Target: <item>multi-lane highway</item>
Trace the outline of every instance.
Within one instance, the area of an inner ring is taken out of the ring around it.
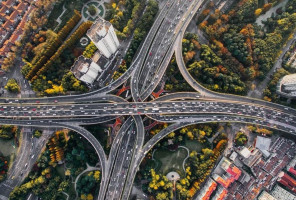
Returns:
[[[10,124],[19,121],[19,123],[25,122],[29,125],[38,119],[41,124],[44,122],[57,122],[63,119],[66,121],[73,121],[78,123],[83,120],[88,121],[95,117],[100,119],[100,118],[111,116],[130,115],[143,115],[160,114],[163,116],[168,116],[176,114],[201,114],[205,113],[212,114],[220,114],[239,115],[243,117],[254,117],[270,119],[292,125],[295,123],[295,110],[293,109],[281,106],[279,107],[258,105],[254,103],[247,103],[239,101],[234,101],[222,99],[210,98],[203,98],[198,94],[195,95],[196,100],[186,100],[186,103],[183,100],[194,93],[177,93],[170,96],[175,99],[180,99],[181,101],[166,101],[140,102],[131,103],[127,102],[109,103],[91,103],[85,102],[73,104],[69,103],[57,104],[23,104],[20,106],[17,104],[0,104],[0,120],[11,121]]]
[[[205,88],[192,78],[187,70],[182,57],[182,38],[190,21],[205,1],[201,0],[173,0],[167,1],[158,14],[153,25],[130,67],[120,78],[103,88],[86,94],[78,95],[41,98],[14,99],[8,98],[0,99],[0,124],[12,124],[20,126],[43,127],[51,126],[68,128],[80,134],[87,139],[96,151],[100,160],[102,175],[99,195],[97,199],[101,200],[106,199],[128,199],[135,176],[141,161],[150,149],[170,132],[191,124],[214,122],[228,122],[251,123],[281,130],[291,134],[296,134],[296,110],[284,106],[263,101],[234,95],[222,94],[210,91]],[[167,95],[150,102],[144,102],[158,85],[162,78],[173,54],[175,52],[178,66],[186,81],[199,93],[183,92]],[[101,145],[92,134],[80,126],[84,124],[96,124],[112,120],[119,116],[128,116],[115,138],[109,156],[106,155]],[[156,135],[144,145],[144,137],[143,114],[157,121],[174,123]],[[107,93],[114,90],[130,78],[131,92],[134,102],[129,102],[122,98]]]
[[[146,99],[153,91],[157,86],[161,79],[167,67],[174,52],[176,42],[175,42],[177,35],[179,35],[181,30],[185,29],[196,12],[203,2],[204,1],[176,1],[172,3],[172,4],[167,16],[163,22],[163,25],[160,27],[159,32],[149,49],[149,53],[143,58],[141,63],[139,63],[131,79],[131,91],[134,101],[141,101]]]

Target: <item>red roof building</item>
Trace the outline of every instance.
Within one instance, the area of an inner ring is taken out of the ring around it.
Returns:
[[[290,167],[288,171],[294,175],[296,176],[296,170],[292,167]]]
[[[32,6],[29,7],[29,3],[27,1],[21,0],[6,0],[8,1],[4,1],[0,2],[0,67],[3,60],[8,54],[11,50],[11,48],[20,37],[23,33],[23,29],[28,18],[28,15],[33,11],[34,7]]]
[[[217,174],[214,174],[213,177],[214,180],[219,183],[225,188],[228,188],[230,185],[231,184],[241,176],[241,170],[239,169],[228,160],[229,159],[224,158],[224,160],[222,160],[220,165],[222,169],[226,172],[228,173],[224,175],[223,174],[223,178]]]
[[[216,193],[214,197],[213,196],[212,200],[224,200],[226,197],[228,193],[228,192],[224,187],[223,189],[219,187],[219,188]]]
[[[294,187],[292,188],[296,187],[296,180],[295,180],[287,174],[283,172],[282,171],[279,175],[280,180],[282,180],[286,182],[292,187]]]
[[[209,178],[205,185],[200,191],[198,197],[197,195],[197,199],[202,200],[209,200],[211,195],[212,195],[212,193],[216,190],[217,184],[217,183],[210,178]]]

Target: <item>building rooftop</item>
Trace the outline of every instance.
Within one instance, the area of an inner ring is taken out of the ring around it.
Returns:
[[[277,93],[284,96],[291,97],[296,97],[296,74],[290,74],[292,75],[287,75],[280,79],[277,85]]]
[[[245,158],[249,158],[249,157],[251,154],[251,152],[248,148],[244,147],[239,153]]]
[[[269,148],[271,143],[271,139],[269,138],[264,137],[260,136],[257,136],[256,141],[256,146],[254,146],[262,151],[264,150],[269,151]]]
[[[92,40],[95,42],[97,42],[103,38],[107,35],[109,28],[113,25],[108,21],[107,21],[100,17],[98,17],[87,32],[87,36]]]
[[[296,84],[296,74],[289,74],[291,75],[287,75],[282,78],[281,83],[281,84],[285,84],[289,85],[292,84]]]
[[[217,189],[216,193],[213,198],[210,199],[213,200],[221,200],[225,199],[226,195],[227,197],[228,191],[227,190],[221,187],[218,187],[218,191]]]
[[[276,196],[270,193],[271,190],[274,186],[277,181],[284,185],[296,194],[296,190],[292,188],[296,185],[296,181],[294,178],[290,177],[283,173],[279,174],[282,169],[290,162],[293,166],[293,161],[291,162],[295,155],[295,143],[291,140],[282,137],[278,137],[270,146],[269,151],[272,155],[267,159],[263,159],[261,151],[257,149],[251,147],[245,151],[249,154],[247,159],[242,156],[237,160],[242,160],[246,163],[250,164],[250,168],[253,174],[246,177],[244,177],[246,172],[241,169],[242,173],[238,180],[234,180],[234,181],[227,189],[228,193],[226,199],[227,200],[251,199],[255,199],[260,197],[264,198],[264,194],[260,195],[259,194],[262,190],[267,191],[275,198],[270,200],[278,199]],[[218,174],[221,176],[214,176],[213,179],[217,178],[222,184],[227,185],[227,180],[229,173],[225,174]],[[293,199],[286,195],[283,199],[288,200]],[[292,174],[294,172],[292,168],[289,168]],[[241,155],[240,151],[237,152]]]
[[[238,153],[243,156],[243,160],[242,160],[244,164],[250,167],[252,166],[261,158],[262,154],[258,149],[254,148],[253,147],[250,151],[248,148],[245,147]]]
[[[72,72],[76,78],[80,80],[89,84],[93,84],[93,83],[97,77],[102,71],[99,65],[98,65],[91,60],[91,59],[80,56],[74,63],[71,69]]]
[[[275,198],[278,200],[296,200],[296,196],[284,189],[278,185],[276,185],[273,189],[270,194]]]
[[[0,67],[4,59],[9,53],[11,49],[11,48],[20,37],[22,35],[24,26],[26,21],[27,21],[29,15],[35,7],[29,5],[29,1],[19,0],[8,0],[4,1],[1,1],[0,4]]]
[[[230,158],[230,160],[234,161],[236,158],[238,154],[234,151],[233,151],[229,158]]]
[[[210,178],[209,178],[204,186],[200,191],[196,199],[201,200],[209,200],[211,195],[216,188],[217,187],[217,183]]]

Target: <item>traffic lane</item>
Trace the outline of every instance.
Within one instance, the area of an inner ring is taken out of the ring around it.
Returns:
[[[128,133],[124,135],[123,140],[121,143],[121,146],[118,151],[118,155],[116,160],[114,166],[110,180],[109,188],[107,192],[107,199],[115,199],[114,196],[115,195],[119,194],[117,189],[118,185],[119,180],[120,182],[120,177],[124,176],[124,171],[122,170],[124,166],[124,162],[126,157],[127,151],[129,151],[130,142],[134,143],[134,134],[132,134],[132,128],[127,132]]]
[[[0,114],[10,110],[14,113],[22,112],[23,113],[46,112],[59,111],[61,112],[66,111],[68,112],[74,110],[83,110],[92,109],[96,112],[96,109],[106,111],[117,109],[136,109],[144,107],[150,108],[153,107],[158,107],[160,108],[166,106],[168,107],[174,105],[181,106],[192,103],[197,105],[200,104],[206,105],[210,104],[217,105],[223,104],[227,105],[227,104],[235,107],[237,106],[246,107],[244,106],[254,107],[255,109],[260,108],[270,109],[277,110],[280,112],[287,113],[287,109],[282,109],[282,110],[275,108],[267,106],[263,106],[259,104],[241,102],[222,99],[217,100],[212,98],[201,98],[199,94],[195,96],[201,100],[195,101],[189,100],[185,102],[175,101],[153,102],[141,102],[127,103],[129,102],[123,103],[104,103],[78,104],[48,105],[37,105],[39,106],[31,105],[22,106],[6,105],[0,105]],[[184,101],[187,96],[182,93],[174,95],[174,99],[180,99]]]
[[[276,118],[279,115],[288,122],[295,121],[295,116],[290,115],[277,110],[272,110],[269,108],[259,106],[240,104],[236,102],[210,102],[201,100],[199,101],[177,102],[172,101],[168,102],[159,102],[135,103],[127,104],[123,103],[115,104],[95,104],[87,105],[83,104],[67,106],[41,106],[37,109],[33,106],[31,106],[16,108],[8,106],[3,106],[7,110],[3,112],[0,111],[0,116],[5,117],[18,117],[22,116],[27,117],[37,117],[39,118],[52,116],[53,117],[71,117],[71,115],[77,117],[97,115],[120,115],[149,114],[159,113],[166,114],[182,112],[202,112],[217,113],[226,111],[230,113],[234,113],[248,115],[257,115]],[[32,109],[32,111],[28,110]]]
[[[158,65],[160,55],[165,53],[165,49],[163,44],[169,43],[168,41],[170,36],[172,36],[172,30],[176,24],[172,23],[169,23],[165,22],[158,32],[156,39],[152,42],[152,46],[149,50],[150,52],[144,64],[144,69],[142,69],[142,73],[144,70],[145,74],[143,72],[139,79],[140,81],[143,80],[143,81],[147,78],[146,74],[150,74],[149,73],[153,65]],[[170,11],[166,18],[167,19],[171,19],[174,21],[179,19],[180,18],[181,10],[183,11],[186,7],[186,2],[182,1],[181,5],[176,4]],[[147,69],[148,67],[148,71],[145,71],[145,67]]]
[[[135,80],[135,76],[136,78],[137,80],[139,76],[141,71],[142,71],[142,68],[138,67],[141,66],[145,63],[142,63],[144,59],[145,58],[148,56],[142,56],[142,60],[139,60],[141,61],[137,63],[138,66],[136,70],[135,71],[135,72],[132,77],[132,82],[136,81]],[[138,91],[137,85],[136,85],[135,89],[133,85],[132,88],[132,95],[135,100],[134,95],[135,94],[134,90],[137,91]],[[174,7],[172,7],[176,5],[175,3],[177,2],[173,2],[173,3],[169,5],[171,8],[175,8]],[[170,9],[170,11],[174,11],[173,13],[175,14],[175,11],[176,7],[175,9]],[[165,30],[165,34],[167,31],[168,30]],[[145,55],[147,55],[147,50],[146,53]],[[162,31],[157,31],[160,32]],[[156,40],[158,39],[153,39]],[[173,6],[171,6],[172,4]]]
[[[243,121],[241,122],[256,124],[275,129],[283,131],[291,134],[295,134],[296,132],[295,126],[282,122],[270,119],[265,119],[256,117],[244,117],[240,116],[222,115],[216,115],[218,116],[213,118],[213,117],[209,118],[209,115],[202,117],[202,119],[203,123],[212,122],[230,122]],[[162,122],[182,122],[187,121],[194,122],[194,118],[198,118],[202,116],[193,116],[195,115],[187,116],[169,116],[171,117],[154,115],[149,117],[153,119]]]
[[[196,5],[200,5],[198,3],[194,6],[194,4],[191,4],[190,10],[189,8],[188,11],[184,13],[185,14],[181,17],[183,17],[182,22],[183,23],[186,17],[187,21],[186,22],[185,24],[187,24],[186,27],[188,24],[187,20],[188,22],[189,20],[187,19],[190,16],[191,16],[190,19],[192,18],[192,12],[193,12],[192,10],[195,6],[196,8],[195,7],[196,11],[198,7]],[[153,73],[147,73],[148,75],[147,77],[145,73],[145,76],[146,78],[150,76],[150,81],[147,81],[152,83],[156,82],[151,80]],[[176,33],[180,31],[177,31],[180,29],[178,29],[174,31],[174,38],[176,38]],[[178,17],[176,18],[179,19],[180,19],[181,16],[180,16]],[[158,66],[159,65],[155,65],[154,67]],[[191,15],[188,13],[191,12]],[[139,79],[142,80],[143,80],[143,78]],[[159,55],[160,56],[161,53],[159,53]],[[170,54],[169,59],[171,56]],[[156,88],[157,83],[155,86]],[[163,52],[162,55],[164,55]],[[170,34],[170,29],[169,32]],[[156,69],[155,72],[157,71]],[[161,77],[163,76],[162,74]],[[158,60],[159,58],[158,56]],[[165,66],[167,66],[166,64]],[[145,65],[144,67],[146,67]],[[157,74],[156,72],[155,74]],[[187,5],[188,7],[188,4]],[[186,16],[187,14],[187,17]],[[183,25],[184,27],[184,24]],[[175,42],[175,39],[174,40]],[[142,91],[143,93],[143,90]]]
[[[173,50],[170,54],[169,59],[166,59],[167,64],[163,64],[160,70],[158,70],[157,74],[161,74],[159,75],[161,76],[154,79],[146,90],[146,91],[141,93],[141,96],[133,96],[135,101],[136,99],[145,100],[150,95],[157,86],[158,85],[160,80],[164,73],[172,55]],[[190,7],[189,11],[191,11],[189,15],[189,12],[186,12],[186,16],[187,15],[185,23],[180,23],[181,27],[177,30],[176,29],[176,34],[178,31],[178,35],[177,35],[179,38],[181,34],[182,35],[185,33],[180,34],[181,32],[182,26],[183,28],[184,32],[186,28],[183,27],[187,27],[189,23],[193,16],[193,13],[197,12],[203,2],[204,1],[198,1]],[[175,42],[176,40],[176,35],[174,38],[175,38],[174,40]],[[176,44],[174,41],[174,47]]]
[[[246,117],[250,117],[255,116],[263,118],[267,118],[272,116],[273,120],[280,122],[285,123],[288,125],[294,125],[295,127],[295,121],[292,119],[296,117],[284,116],[279,114],[275,112],[274,113],[270,113],[262,111],[261,112],[253,111],[247,110],[249,111],[244,111],[240,112],[241,109],[237,109],[224,107],[218,109],[214,108],[215,109],[211,108],[205,107],[207,108],[200,108],[199,112],[197,110],[193,108],[194,109],[181,109],[179,110],[174,108],[170,109],[158,109],[157,111],[151,110],[147,110],[149,111],[139,109],[136,113],[136,111],[131,111],[125,114],[124,113],[121,115],[137,115],[140,111],[144,114],[154,114],[159,113],[163,115],[165,115],[177,113],[182,114],[180,113],[187,114],[198,113],[202,114],[207,113],[212,113],[214,116],[220,114],[231,114],[238,115]],[[14,124],[19,123],[23,125],[32,125],[33,120],[28,120],[16,122],[15,120],[4,120],[6,124]],[[40,122],[45,122],[46,120],[40,120]],[[77,114],[76,116],[77,118],[81,115]],[[117,111],[115,111],[115,115],[117,115]],[[77,121],[81,121],[78,118]],[[39,123],[40,126],[43,123]],[[53,120],[48,120],[50,122]]]

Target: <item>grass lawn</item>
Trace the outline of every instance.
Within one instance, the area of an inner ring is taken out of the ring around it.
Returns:
[[[16,153],[17,149],[18,148],[14,145],[14,139],[6,140],[0,139],[0,155],[2,155],[6,157],[6,156],[10,156],[11,154]],[[15,146],[15,148],[13,147]]]
[[[102,6],[101,5],[98,7],[99,11],[99,15],[102,16],[103,16],[104,10]]]
[[[49,19],[47,26],[49,28],[53,30],[55,29],[58,24],[55,20],[59,17],[63,10],[63,5],[65,6],[66,10],[61,17],[62,22],[61,23],[56,31],[59,31],[73,15],[75,9],[80,12],[83,6],[83,1],[79,0],[63,0],[63,3],[55,5],[48,19]]]
[[[87,11],[87,7],[84,7],[82,13],[83,11],[83,15],[86,19],[88,16]]]
[[[175,169],[180,171],[183,172],[183,167],[182,167],[184,159],[185,159],[187,155],[187,151],[185,149],[181,148],[180,148],[175,151],[171,151],[164,149],[158,149],[155,151],[154,156],[155,159],[160,161],[161,162],[161,166],[158,171],[166,175],[171,169]]]
[[[201,143],[195,140],[190,140],[186,138],[185,141],[185,145],[183,146],[185,146],[191,151],[201,152],[202,148],[206,148],[208,147],[204,144],[201,144]]]
[[[64,179],[65,178],[65,174],[64,165],[58,165],[56,168],[57,171],[60,177]]]

